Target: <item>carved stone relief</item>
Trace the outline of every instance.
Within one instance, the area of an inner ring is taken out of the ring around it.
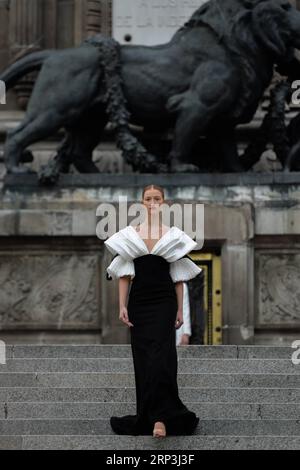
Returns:
[[[97,260],[96,256],[71,253],[65,254],[28,253],[28,254],[12,255],[0,254],[0,328],[47,328],[52,329],[83,328],[98,328],[100,321],[98,291],[98,279]]]
[[[291,251],[287,253],[272,252],[256,253],[257,277],[258,301],[257,309],[258,311],[257,322],[258,326],[282,325],[291,326],[296,324],[300,325],[300,253]]]

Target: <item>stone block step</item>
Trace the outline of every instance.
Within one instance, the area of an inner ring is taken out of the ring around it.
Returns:
[[[182,455],[186,451],[190,451],[191,455],[193,450],[300,450],[300,437],[296,436],[267,435],[263,436],[238,436],[224,435],[212,436],[208,435],[204,436],[169,436],[162,440],[156,440],[150,436],[87,435],[41,435],[16,435],[0,436],[0,449],[21,450],[131,450],[181,450]]]
[[[66,358],[72,358],[117,357],[125,358],[126,357],[131,357],[131,346],[128,344],[124,345],[7,345],[7,358],[49,358],[53,357]],[[177,346],[177,351],[178,357],[220,358],[237,358],[244,359],[259,358],[263,359],[266,358],[273,359],[271,358],[290,359],[294,351],[291,347],[257,346],[241,346],[229,345],[211,346],[189,345],[188,347],[182,346]]]
[[[67,419],[0,419],[0,435],[44,435],[48,434],[55,435],[111,435],[115,435],[112,430],[108,419]],[[199,436],[208,435],[221,436],[225,435],[240,436],[255,436],[276,435],[296,437],[300,437],[300,423],[299,419],[272,419],[268,420],[258,419],[201,419],[194,434]]]
[[[49,388],[35,387],[17,387],[0,388],[0,402],[64,402],[117,402],[128,403],[135,402],[136,396],[135,387],[116,387],[73,388],[67,387]],[[300,403],[300,388],[231,388],[185,387],[179,389],[180,398],[185,402],[195,403],[200,402],[249,403]]]
[[[75,358],[70,359],[50,358],[24,358],[8,359],[6,364],[0,365],[0,372],[95,372],[133,372],[133,362],[131,358]],[[300,374],[300,366],[293,364],[291,360],[285,359],[212,359],[190,358],[178,358],[178,373],[249,373],[253,374],[262,373],[269,374],[273,373]]]
[[[98,419],[108,419],[112,416],[134,415],[136,411],[135,403],[111,402],[55,402],[51,403],[47,402],[10,402],[8,403],[0,403],[0,418],[9,420],[24,419],[62,419],[66,420],[71,419],[75,420]],[[200,420],[204,419],[208,420],[219,419],[228,420],[232,419],[239,420],[270,420],[274,419],[293,420],[298,420],[300,416],[300,403],[284,403],[280,404],[264,403],[236,403],[220,402],[208,403],[190,402],[186,401],[185,403],[188,408],[196,413]]]
[[[45,387],[49,388],[56,387],[134,387],[134,373],[88,372],[0,372],[0,391],[2,387]],[[283,373],[279,374],[274,373],[270,374],[264,373],[203,373],[179,373],[177,379],[179,387],[218,387],[222,388],[227,387],[237,387],[288,388],[300,388],[300,375]]]

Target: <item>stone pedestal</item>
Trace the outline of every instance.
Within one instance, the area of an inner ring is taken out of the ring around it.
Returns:
[[[39,187],[35,176],[6,176],[2,190],[0,213],[0,303],[1,307],[0,326],[2,333],[22,331],[33,332],[50,331],[93,333],[100,336],[103,343],[129,342],[129,330],[118,320],[118,282],[108,282],[105,275],[111,256],[96,235],[96,209],[100,203],[109,202],[118,207],[119,196],[127,196],[129,203],[140,201],[141,191],[146,184],[155,183],[165,187],[167,200],[181,204],[192,202],[205,204],[205,243],[202,252],[212,252],[217,250],[221,253],[222,279],[222,323],[224,344],[252,344],[263,340],[269,344],[273,338],[295,335],[300,329],[299,295],[300,249],[300,173],[248,174],[205,175],[136,175],[132,174],[62,175],[56,188],[48,189]]]

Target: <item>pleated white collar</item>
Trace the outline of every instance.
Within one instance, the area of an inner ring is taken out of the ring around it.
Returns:
[[[188,235],[177,227],[175,226],[171,227],[156,243],[150,252],[145,242],[134,228],[134,227],[130,225],[117,232],[107,239],[104,243],[110,252],[114,255],[118,254],[128,261],[144,255],[154,255],[161,256],[169,262],[173,262],[189,253],[197,247],[197,243]]]

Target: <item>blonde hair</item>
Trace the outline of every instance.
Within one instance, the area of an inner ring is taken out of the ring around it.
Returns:
[[[151,184],[153,185],[147,185],[143,190],[142,197],[144,200],[144,195],[147,190],[151,189],[155,189],[161,192],[163,199],[165,199],[164,190],[161,186],[155,185]]]

